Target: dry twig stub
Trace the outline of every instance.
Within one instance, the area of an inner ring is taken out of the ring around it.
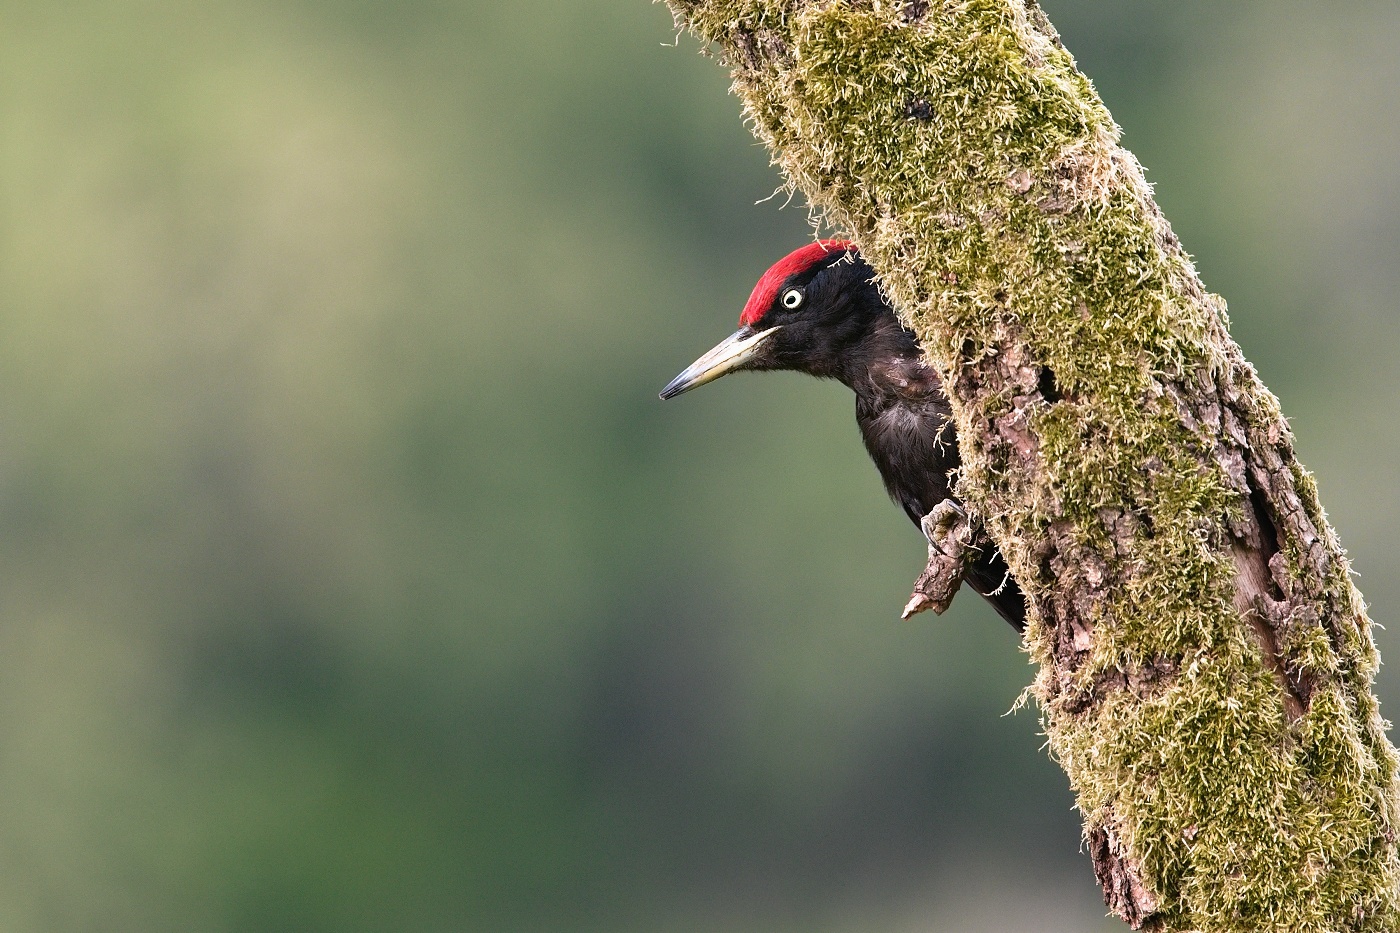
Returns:
[[[954,500],[945,500],[922,519],[922,527],[929,544],[929,557],[927,566],[916,581],[913,593],[902,614],[902,618],[907,620],[920,613],[930,610],[941,615],[950,605],[962,582],[966,563],[976,546],[973,541],[973,529],[966,513]]]

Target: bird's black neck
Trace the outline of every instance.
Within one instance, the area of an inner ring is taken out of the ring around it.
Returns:
[[[848,353],[836,377],[850,388],[871,407],[882,407],[903,402],[922,402],[933,396],[941,397],[941,385],[912,334],[904,328],[886,306],[883,314],[876,318],[867,334]]]

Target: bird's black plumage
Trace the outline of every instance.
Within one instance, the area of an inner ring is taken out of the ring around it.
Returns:
[[[953,497],[950,482],[961,461],[948,402],[936,371],[928,364],[913,334],[903,327],[874,282],[874,273],[850,243],[826,240],[820,251],[807,247],[775,266],[760,284],[743,316],[741,330],[681,375],[662,394],[666,398],[732,370],[792,370],[841,381],[855,393],[857,421],[864,443],[892,498],[916,525],[940,503]],[[963,578],[1019,631],[1025,627],[1026,601],[999,552],[988,543],[968,564]],[[739,348],[719,365],[711,357],[726,347]]]

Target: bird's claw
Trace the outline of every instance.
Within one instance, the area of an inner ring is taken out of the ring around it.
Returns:
[[[967,511],[954,499],[945,499],[921,519],[921,528],[930,545],[946,555],[952,557],[966,549],[971,539],[971,528]]]
[[[955,501],[948,498],[922,518],[921,526],[929,543],[929,555],[928,564],[915,583],[914,591],[902,614],[902,619],[906,620],[929,609],[941,615],[951,603],[962,582],[964,566],[972,546],[973,529],[967,512]]]

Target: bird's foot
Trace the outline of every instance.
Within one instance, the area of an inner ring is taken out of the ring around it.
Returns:
[[[942,614],[950,605],[962,582],[965,563],[973,550],[973,529],[966,511],[954,500],[949,499],[940,503],[922,519],[921,526],[929,543],[929,557],[927,566],[916,581],[913,593],[902,614],[905,620],[927,610]]]

